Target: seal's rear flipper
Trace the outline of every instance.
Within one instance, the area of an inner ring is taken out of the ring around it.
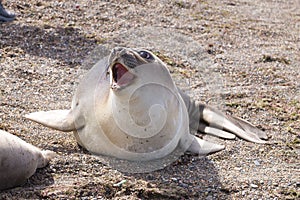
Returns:
[[[260,139],[263,139],[267,140],[268,138],[267,134],[263,131],[259,129],[250,123],[240,118],[232,116],[226,116],[233,119],[232,120],[236,121],[235,122],[239,124],[239,126],[247,132],[252,132],[252,133],[257,135]]]
[[[46,166],[50,161],[51,160],[58,155],[54,152],[49,150],[43,150],[41,151],[42,157],[41,159],[40,159],[37,167],[40,168],[42,168]]]
[[[204,133],[221,138],[226,139],[235,139],[236,137],[235,135],[227,131],[222,130],[218,128],[211,127],[204,123],[200,122],[197,130],[201,132],[202,133]]]
[[[209,142],[201,139],[195,136],[193,136],[193,140],[190,146],[187,150],[188,151],[192,153],[194,153],[200,155],[205,155],[214,153],[222,150],[225,149],[225,146]]]
[[[207,126],[216,128],[230,132],[238,136],[239,137],[251,142],[258,143],[266,143],[266,141],[260,139],[260,138],[257,133],[262,131],[252,125],[251,124],[241,120],[236,120],[239,118],[234,118],[226,115],[215,109],[205,105],[201,104],[196,104],[199,108],[200,116],[201,116],[200,120],[206,122]]]
[[[241,119],[234,117],[228,116],[224,114],[218,110],[211,107],[194,101],[186,94],[179,89],[178,90],[186,105],[189,115],[189,127],[194,130],[197,130],[201,132],[223,138],[233,139],[234,137],[230,134],[233,134],[248,141],[258,143],[265,143],[267,142],[261,139],[267,139],[267,135],[262,131],[257,128],[251,124]]]
[[[74,121],[74,116],[70,110],[53,110],[49,111],[46,111],[36,112],[25,115],[25,119],[26,118],[30,120],[41,124],[50,128],[66,132],[68,132],[76,130],[75,124]]]

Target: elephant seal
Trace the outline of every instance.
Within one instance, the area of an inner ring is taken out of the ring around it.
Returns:
[[[56,154],[50,150],[43,151],[36,147],[24,141],[16,136],[4,131],[0,130],[0,190],[8,189],[14,187],[22,185],[26,180],[34,174],[37,168],[41,168],[46,166],[49,162]]]
[[[259,138],[266,138],[266,134],[244,120],[228,116],[208,106],[195,102],[175,85],[165,64],[151,52],[143,49],[116,47],[111,51],[110,55],[96,64],[81,82],[73,98],[71,110],[61,110],[43,111],[27,114],[26,118],[51,128],[62,131],[73,131],[79,144],[91,152],[127,160],[140,161],[149,161],[162,158],[168,155],[178,147],[184,152],[188,151],[202,155],[219,151],[226,148],[222,145],[216,144],[198,138],[190,133],[190,128],[195,130],[225,138],[233,139],[236,135],[249,141],[259,143],[266,143]]]

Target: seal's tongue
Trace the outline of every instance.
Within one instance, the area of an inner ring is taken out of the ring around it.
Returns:
[[[126,67],[119,63],[118,63],[114,65],[112,70],[113,72],[113,78],[116,83],[121,86],[129,84],[130,82],[134,77],[134,75],[129,72],[126,68]]]

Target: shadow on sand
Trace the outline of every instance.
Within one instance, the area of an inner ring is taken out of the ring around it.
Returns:
[[[57,60],[71,66],[77,65],[81,63],[84,58],[101,40],[91,36],[87,36],[79,29],[75,27],[70,26],[66,27],[61,27],[43,26],[42,28],[34,26],[23,24],[25,25],[13,23],[3,24],[3,22],[0,26],[0,44],[1,54],[5,54],[15,48],[25,53],[33,56],[44,57]],[[11,58],[12,57],[17,55],[10,54]]]

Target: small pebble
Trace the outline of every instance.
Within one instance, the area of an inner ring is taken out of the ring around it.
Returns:
[[[171,180],[176,182],[178,179],[173,177],[172,176]]]
[[[258,188],[258,185],[254,184],[250,184],[250,187],[253,188]]]
[[[115,184],[112,185],[115,187],[119,187],[123,185],[123,184],[127,182],[127,180],[123,180]]]
[[[257,160],[255,160],[254,163],[256,166],[260,166],[260,162]]]
[[[76,9],[80,9],[80,5],[78,4],[76,4],[75,7]]]
[[[185,183],[180,182],[178,185],[181,187],[186,188],[188,188],[189,185]]]
[[[264,152],[264,149],[259,149],[260,152]]]
[[[155,177],[151,174],[149,174],[145,177],[149,180],[153,180],[154,178]]]
[[[239,171],[243,168],[239,167],[236,167],[234,169],[237,171]]]
[[[213,200],[214,199],[212,195],[207,196],[205,199],[208,200]]]

